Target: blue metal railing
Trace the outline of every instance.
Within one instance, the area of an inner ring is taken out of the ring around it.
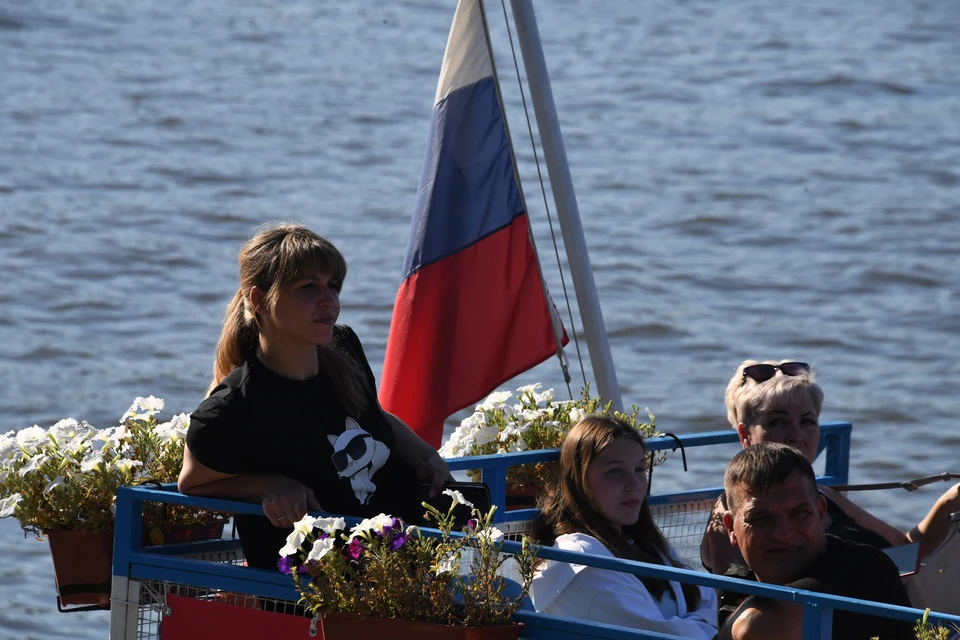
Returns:
[[[182,495],[173,484],[160,489],[144,487],[122,487],[117,493],[113,573],[115,577],[158,581],[245,593],[261,597],[295,601],[299,598],[290,578],[280,573],[177,557],[182,552],[210,552],[238,548],[238,540],[225,540],[141,548],[142,507],[145,500],[225,512],[263,515],[260,504]],[[923,614],[921,610],[880,604],[724,577],[689,570],[546,548],[542,548],[539,554],[542,558],[734,591],[751,595],[762,595],[800,604],[804,607],[803,640],[829,640],[833,610],[837,609],[903,620],[918,620]],[[675,636],[568,619],[522,610],[515,617],[526,625],[522,637],[532,639],[582,640],[588,638],[611,640],[630,639],[669,639]],[[518,464],[555,460],[558,450],[550,450],[448,460],[452,470],[481,469],[484,481],[490,486],[494,503],[499,505],[500,522],[527,518],[531,510],[504,512],[506,468]],[[826,473],[820,480],[826,484],[846,484],[851,427],[850,423],[827,423],[821,426],[821,450],[826,449]],[[737,442],[736,434],[732,430],[679,437],[685,448]],[[719,488],[651,497],[660,503],[675,503],[719,494]],[[652,451],[670,449],[676,444],[672,438],[649,439],[648,448]],[[960,616],[930,614],[930,621],[960,625]],[[520,550],[520,543],[504,542],[504,551],[511,554]],[[440,535],[436,530],[424,529],[426,535]],[[347,517],[348,524],[355,524],[360,519]]]
[[[555,461],[559,458],[559,449],[550,449],[486,456],[464,457],[447,460],[452,471],[481,470],[482,480],[490,487],[492,502],[500,507],[494,517],[497,522],[531,519],[537,512],[533,509],[508,512],[503,509],[506,499],[506,472],[509,467],[524,464]],[[820,425],[821,435],[818,447],[818,455],[826,453],[826,465],[824,474],[817,479],[821,485],[847,484],[848,477],[850,442],[852,427],[850,422],[826,422]],[[739,442],[737,431],[728,430],[677,436],[685,449],[724,444],[731,444]],[[722,486],[718,486],[690,491],[651,496],[651,505],[680,503],[717,497],[722,491]],[[649,438],[646,443],[649,452],[676,449],[677,441],[670,437]]]

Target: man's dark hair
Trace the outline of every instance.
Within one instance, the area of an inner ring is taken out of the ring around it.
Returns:
[[[815,474],[811,465],[804,455],[799,450],[783,444],[768,442],[759,442],[744,449],[733,458],[726,470],[724,480],[727,507],[732,511],[736,511],[736,503],[739,498],[738,490],[745,490],[751,495],[783,485],[796,471],[809,480],[814,496],[818,491]]]

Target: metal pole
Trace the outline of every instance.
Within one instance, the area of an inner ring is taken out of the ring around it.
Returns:
[[[622,411],[623,405],[596,288],[552,92],[536,20],[531,0],[510,0],[540,134],[560,225],[585,334],[598,392],[604,401],[612,401],[615,409]]]

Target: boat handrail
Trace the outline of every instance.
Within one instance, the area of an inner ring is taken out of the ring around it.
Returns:
[[[482,480],[490,489],[492,502],[500,508],[494,519],[498,522],[530,518],[535,511],[506,512],[503,508],[506,498],[506,472],[509,467],[524,464],[553,461],[559,459],[559,449],[540,450],[447,459],[452,471],[480,470]],[[818,483],[829,486],[847,484],[848,476],[852,423],[843,421],[822,422],[820,428],[821,432],[818,453],[827,456],[824,474],[818,477]],[[648,451],[661,451],[674,449],[679,441],[685,449],[738,442],[738,434],[732,429],[709,432],[647,439]],[[678,503],[717,497],[723,489],[719,486],[704,489],[651,496],[651,505]]]
[[[137,580],[150,580],[247,593],[254,596],[296,601],[299,597],[287,575],[186,557],[207,551],[216,552],[238,547],[238,540],[221,540],[162,547],[141,547],[143,502],[157,502],[235,513],[262,515],[261,504],[180,494],[173,483],[157,488],[147,486],[123,487],[118,490],[113,572],[114,576],[112,638],[134,638],[121,632],[135,627],[138,592]],[[730,578],[691,570],[543,548],[539,555],[548,560],[571,562],[583,565],[759,595],[798,603],[804,607],[803,640],[829,639],[833,609],[838,609],[904,620],[917,620],[924,614],[921,610],[880,604]],[[663,639],[668,635],[560,618],[523,609],[516,618],[525,623],[524,638],[630,638]],[[550,450],[454,459],[449,461],[453,470],[482,469],[484,480],[498,488],[491,487],[494,502],[503,507],[506,470],[512,465],[557,459],[558,450]],[[827,452],[826,474],[821,480],[829,485],[846,483],[851,427],[847,421],[821,424],[821,449]],[[737,442],[736,433],[730,430],[679,436],[685,448]],[[650,500],[664,504],[680,503],[686,499],[720,491],[716,489],[652,496]],[[674,438],[655,438],[648,441],[649,450],[656,451],[676,447]],[[930,613],[929,620],[960,625],[960,616]],[[525,516],[526,511],[500,513],[503,522]],[[521,547],[518,542],[504,541],[504,553],[515,553]],[[440,535],[435,529],[423,529],[424,535]],[[360,518],[346,518],[350,525]]]
[[[160,488],[146,487],[123,487],[118,490],[114,558],[114,612],[118,632],[110,637],[127,638],[120,631],[131,617],[124,607],[138,601],[133,595],[127,595],[137,580],[153,580],[247,593],[256,596],[295,601],[299,598],[288,576],[274,572],[203,561],[177,555],[186,551],[217,550],[238,542],[221,540],[162,547],[140,547],[143,502],[158,502],[240,513],[263,514],[260,504],[212,498],[182,495],[171,483]],[[833,610],[837,609],[894,619],[915,621],[925,613],[918,609],[881,604],[748,581],[684,569],[541,547],[539,554],[543,559],[567,562],[605,569],[764,596],[801,604],[803,608],[803,640],[823,640],[829,638]],[[581,621],[574,621],[525,610],[517,613],[517,620],[526,623],[523,638],[543,638],[664,639],[672,636]],[[960,616],[934,613],[928,616],[929,622],[960,625]],[[502,548],[505,553],[517,553],[521,547],[519,542],[505,541]],[[424,535],[440,535],[439,530],[424,528]],[[360,518],[346,518],[350,525]]]

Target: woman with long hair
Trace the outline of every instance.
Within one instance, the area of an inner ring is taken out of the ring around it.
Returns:
[[[239,252],[240,285],[227,310],[213,368],[213,383],[205,400],[192,415],[178,486],[183,493],[260,502],[266,517],[238,515],[235,520],[249,567],[277,569],[278,553],[293,525],[311,509],[368,518],[381,512],[393,513],[412,502],[415,480],[428,481],[434,494],[451,478],[448,467],[438,453],[377,402],[376,383],[357,335],[347,326],[338,324],[341,291],[348,268],[342,254],[328,241],[302,225],[280,224],[259,231]]]
[[[545,546],[607,557],[615,557],[674,567],[684,567],[654,522],[647,498],[647,452],[641,435],[626,422],[613,417],[589,416],[575,424],[562,443],[558,477],[541,499],[541,511],[533,532],[537,542]],[[539,612],[693,638],[711,639],[717,631],[717,600],[713,590],[676,582],[548,560],[539,568],[531,589],[533,604]]]

